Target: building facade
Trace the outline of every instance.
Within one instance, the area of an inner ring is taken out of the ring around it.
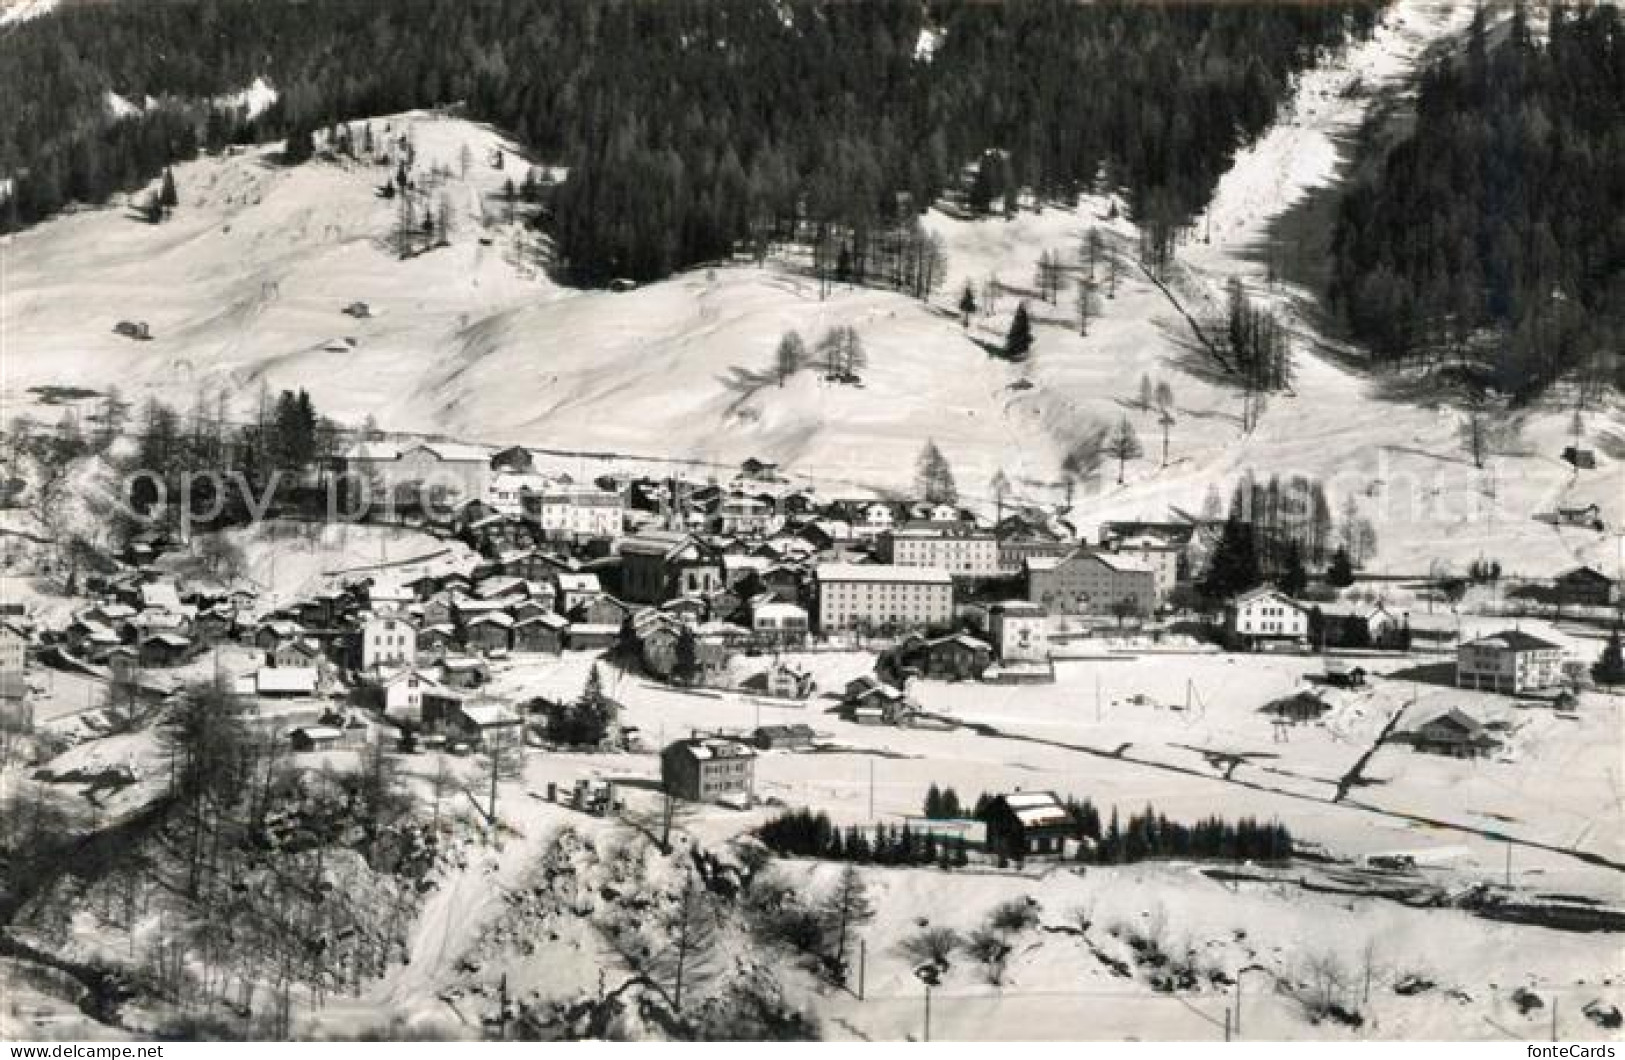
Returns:
[[[592,486],[554,484],[539,491],[528,491],[523,499],[523,516],[538,527],[546,538],[556,540],[617,539],[623,532],[626,503],[621,493]]]
[[[665,748],[661,756],[661,775],[665,791],[675,798],[693,802],[710,802],[725,798],[748,799],[753,795],[756,751],[743,741],[714,737],[696,737],[674,742]]]
[[[492,472],[487,453],[478,447],[455,443],[420,443],[404,445],[388,442],[362,442],[342,456],[343,470],[371,504],[381,503],[387,498],[396,504],[425,503],[431,497],[445,502],[484,498]]]
[[[962,522],[917,522],[907,524],[881,534],[878,543],[878,553],[883,562],[899,566],[939,568],[958,576],[991,577],[1000,572],[1000,549],[998,540],[991,532],[978,529],[974,524]]]
[[[1307,610],[1287,595],[1269,586],[1263,586],[1237,596],[1225,609],[1225,631],[1233,641],[1248,647],[1261,647],[1271,642],[1298,645],[1307,641],[1309,617]]]
[[[1059,560],[1037,558],[1027,561],[1028,600],[1052,613],[1103,616],[1111,615],[1150,616],[1156,604],[1156,578],[1152,567],[1139,558],[1119,554],[1077,549]]]
[[[1457,686],[1513,694],[1556,686],[1562,682],[1563,650],[1557,645],[1518,630],[1506,630],[1499,633],[1463,643],[1457,649]]]
[[[1025,601],[1013,600],[994,604],[988,609],[990,638],[998,658],[1007,662],[1046,662],[1050,656],[1048,633],[1049,617],[1042,607]]]
[[[937,568],[892,565],[831,563],[819,565],[815,571],[818,629],[825,633],[858,629],[913,629],[947,624],[952,619],[953,583],[948,571]]]
[[[387,614],[375,616],[361,623],[357,631],[356,666],[362,670],[396,667],[410,667],[416,662],[416,631],[412,625],[397,615]]]
[[[1139,535],[1117,541],[1113,550],[1119,555],[1137,557],[1145,562],[1153,571],[1156,600],[1159,605],[1167,601],[1178,584],[1184,550],[1182,546],[1169,543],[1152,535]]]
[[[27,691],[26,676],[26,654],[29,638],[23,630],[9,623],[0,623],[0,699],[19,699],[24,697]]]
[[[708,596],[725,588],[722,558],[718,552],[691,534],[678,531],[651,530],[623,539],[620,544],[622,597],[630,602],[656,604],[684,595]]]

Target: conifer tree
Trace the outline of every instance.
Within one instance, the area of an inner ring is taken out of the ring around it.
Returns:
[[[1621,631],[1617,624],[1612,631],[1597,661],[1592,668],[1592,677],[1597,684],[1611,688],[1625,683],[1625,656],[1622,652]]]
[[[1028,359],[1035,343],[1031,324],[1025,302],[1018,305],[1006,338],[1004,351],[1006,359],[1016,362],[1021,362]]]
[[[968,279],[963,288],[958,304],[958,309],[962,317],[962,327],[968,328],[972,316],[978,308],[973,286]]]
[[[1354,580],[1354,572],[1349,550],[1345,547],[1339,547],[1334,552],[1326,573],[1326,584],[1336,588],[1343,588],[1352,585]]]
[[[1126,463],[1143,455],[1143,449],[1137,434],[1127,416],[1122,416],[1107,440],[1107,452],[1119,462],[1119,472],[1117,482],[1121,485],[1125,480]]]
[[[923,500],[931,504],[957,504],[958,496],[952,469],[934,441],[928,440],[918,458],[916,470],[916,490]]]
[[[158,199],[159,206],[167,213],[172,211],[179,205],[179,201],[172,168],[165,167]]]

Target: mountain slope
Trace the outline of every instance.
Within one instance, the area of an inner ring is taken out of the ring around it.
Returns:
[[[1558,532],[1530,517],[1556,505],[1597,501],[1613,519],[1622,512],[1612,461],[1576,481],[1560,459],[1568,418],[1555,410],[1524,414],[1518,441],[1480,470],[1463,456],[1454,412],[1384,402],[1368,380],[1317,355],[1311,324],[1294,316],[1298,371],[1293,393],[1276,396],[1253,433],[1240,430],[1241,398],[1196,346],[1184,316],[1133,263],[1136,233],[1109,199],[1088,198],[1074,211],[1021,212],[1013,221],[961,221],[933,211],[924,222],[945,241],[950,276],[929,306],[889,291],[837,289],[824,301],[801,260],[702,269],[622,294],[559,288],[538,271],[526,234],[502,222],[501,184],[526,164],[495,130],[420,112],[372,122],[376,132],[409,133],[423,171],[441,167],[452,218],[451,244],[402,262],[390,246],[396,206],[374,193],[388,168],[318,162],[284,170],[269,147],[179,166],[180,210],[156,227],[121,209],[80,212],[8,239],[0,317],[7,419],[28,403],[33,385],[122,386],[127,397],[154,392],[183,407],[222,388],[240,409],[250,407],[260,387],[309,387],[321,411],[352,424],[371,414],[386,428],[563,448],[733,462],[752,454],[777,459],[831,491],[907,488],[921,443],[935,437],[971,498],[984,500],[993,471],[1003,469],[1026,500],[1062,503],[1060,461],[1076,438],[1128,415],[1149,456],[1129,463],[1122,487],[1109,461],[1097,496],[1075,495],[1080,522],[1201,506],[1205,491],[1248,470],[1328,479],[1334,507],[1351,495],[1379,528],[1379,567],[1421,573],[1435,557],[1497,557],[1510,572],[1547,573],[1582,560],[1616,565],[1613,540],[1590,532]],[[1169,290],[1189,313],[1215,312],[1231,275],[1289,313],[1291,291],[1271,291],[1246,251],[1295,196],[1335,176],[1337,135],[1358,120],[1363,103],[1338,91],[1353,76],[1370,82],[1401,77],[1425,43],[1459,27],[1465,14],[1404,3],[1371,42],[1303,78],[1289,121],[1241,154],[1213,200],[1212,242],[1184,245]],[[1085,337],[1078,335],[1070,294],[1047,306],[1031,293],[1038,254],[1051,249],[1072,262],[1089,227],[1097,225],[1125,262],[1119,287]],[[780,387],[769,373],[778,336],[794,327],[812,344],[831,324],[854,324],[870,354],[862,388],[827,383],[807,370]],[[1177,400],[1168,467],[1160,468],[1156,417],[1132,407],[1143,374],[1169,382]],[[1024,366],[989,357],[1023,296],[1039,322],[1036,356]],[[1005,287],[994,310],[963,328],[952,309],[964,281]],[[154,341],[136,344],[110,331],[118,319],[149,321]],[[369,302],[374,318],[356,321],[339,311],[354,300]],[[1625,438],[1618,413],[1590,427]]]

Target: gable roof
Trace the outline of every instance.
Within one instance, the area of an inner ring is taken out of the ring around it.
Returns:
[[[1232,602],[1232,606],[1240,608],[1262,599],[1273,598],[1287,605],[1300,612],[1306,611],[1302,605],[1292,598],[1272,585],[1265,584],[1235,596]]]
[[[1564,572],[1555,577],[1553,581],[1583,581],[1607,585],[1612,585],[1612,579],[1590,566],[1580,566]]]
[[[255,689],[261,693],[313,693],[317,685],[318,675],[315,668],[307,667],[263,667],[254,674]]]
[[[820,583],[831,582],[851,582],[889,584],[928,584],[951,585],[953,580],[947,570],[933,567],[911,567],[881,564],[826,563],[818,565],[814,575]]]
[[[1443,727],[1457,730],[1467,737],[1473,737],[1482,733],[1485,727],[1479,722],[1459,709],[1453,707],[1430,718],[1419,727],[1423,729]]]
[[[505,703],[495,702],[485,702],[473,704],[464,704],[457,707],[459,715],[477,727],[484,728],[519,724],[521,720]]]
[[[1498,647],[1516,652],[1550,650],[1558,650],[1561,646],[1518,630],[1505,630],[1467,642],[1467,646]]]
[[[555,632],[564,632],[570,628],[570,622],[564,617],[553,612],[544,612],[517,621],[512,628],[516,631],[527,630],[539,627]]]
[[[1003,803],[1024,827],[1071,826],[1074,822],[1072,816],[1053,792],[1019,792],[997,795],[997,800]]]
[[[651,555],[666,559],[674,558],[690,547],[703,552],[710,550],[696,535],[687,532],[656,529],[650,529],[625,538],[619,543],[619,552],[623,555]]]

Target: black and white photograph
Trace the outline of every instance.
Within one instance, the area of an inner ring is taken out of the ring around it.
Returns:
[[[204,1050],[432,1042],[461,1056],[502,1043],[1033,1043],[1295,1043],[1317,1058],[1337,1045],[1610,1058],[1625,1036],[1625,13],[1579,0],[0,0],[0,1039],[9,1057],[206,1057]]]

